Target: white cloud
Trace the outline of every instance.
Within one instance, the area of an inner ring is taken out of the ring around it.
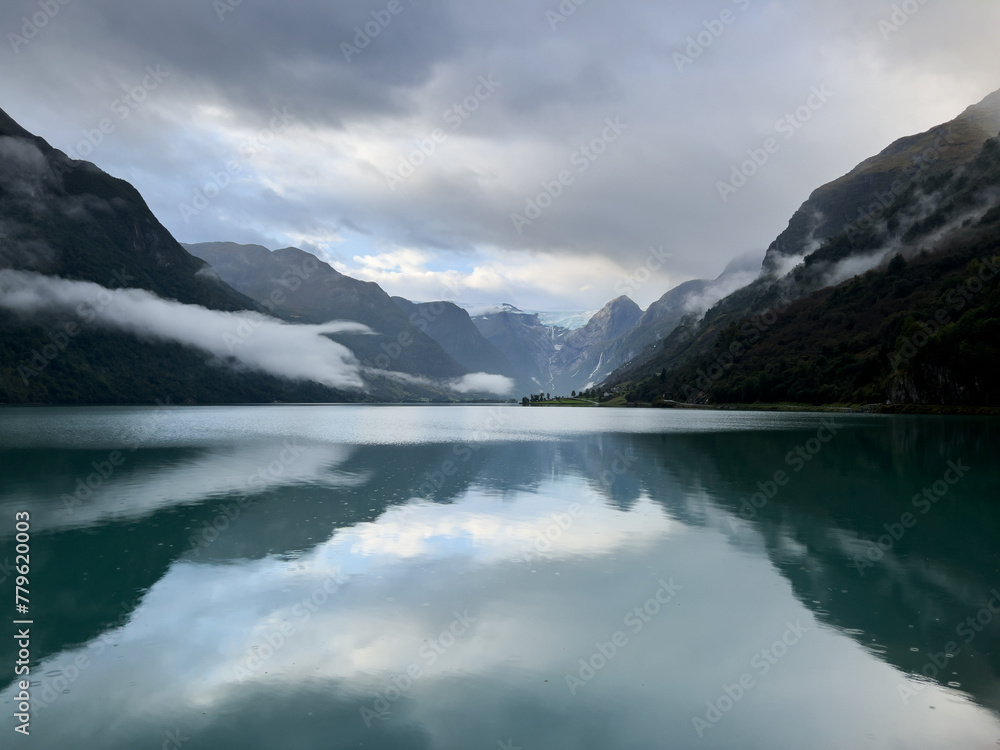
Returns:
[[[360,279],[376,282],[390,294],[418,301],[444,300],[485,305],[508,302],[524,309],[564,309],[599,308],[607,301],[622,294],[616,289],[629,275],[619,262],[601,255],[571,257],[552,253],[509,252],[493,249],[464,254],[440,252],[436,254],[411,248],[398,248],[366,256],[355,256],[351,264],[337,263],[337,270]],[[660,297],[666,282],[665,274],[659,274],[663,286],[650,280],[638,290],[639,304],[644,305]],[[469,266],[466,270],[435,270],[428,266]]]
[[[501,396],[510,394],[516,384],[511,378],[499,375],[480,372],[470,374],[450,383],[450,389],[456,392],[464,394],[475,393],[487,393]]]
[[[0,270],[0,307],[27,314],[54,313],[78,317],[84,326],[91,324],[123,331],[138,336],[174,342],[193,347],[233,364],[291,379],[310,380],[336,388],[360,389],[364,386],[357,360],[347,348],[321,335],[327,333],[370,333],[370,329],[358,323],[333,321],[320,325],[290,325],[253,312],[222,312],[162,299],[147,291],[138,289],[111,290],[89,282],[72,281],[20,271]]]

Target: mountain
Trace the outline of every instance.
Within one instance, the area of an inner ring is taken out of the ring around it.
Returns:
[[[206,271],[208,264],[188,253],[155,218],[142,198],[131,184],[108,175],[89,162],[72,160],[40,138],[28,133],[0,109],[0,268],[28,271],[107,286],[145,289],[163,298],[223,310],[257,310],[259,306]]]
[[[556,353],[551,370],[554,375],[555,391],[564,394],[572,390],[585,390],[605,378],[619,363],[617,354],[623,337],[638,323],[643,313],[636,303],[626,296],[622,296],[610,302],[590,319],[586,325],[565,335],[561,346]]]
[[[508,304],[472,310],[473,321],[483,334],[508,358],[520,375],[545,392],[564,394],[585,390],[603,381],[614,371],[652,347],[687,318],[691,318],[732,291],[753,281],[760,273],[761,257],[760,253],[748,253],[734,259],[715,280],[691,280],[667,292],[644,312],[627,296],[618,297],[595,314],[586,314],[587,323],[572,329],[547,322],[551,320],[582,320],[582,314],[528,313]]]
[[[764,274],[775,276],[789,270],[832,237],[848,231],[853,237],[863,233],[869,225],[879,223],[892,202],[905,192],[974,159],[986,141],[996,136],[1000,128],[1000,89],[950,121],[919,134],[899,139],[877,155],[865,160],[846,175],[815,190],[791,218],[788,226],[769,247],[764,262]]]
[[[0,110],[0,297],[0,403],[63,403],[252,402],[280,400],[342,400],[360,397],[315,383],[295,382],[258,372],[239,372],[198,350],[162,338],[140,337],[91,322],[98,310],[111,306],[112,289],[144,290],[161,298],[220,312],[257,312],[261,306],[219,280],[205,262],[189,254],[154,217],[140,195],[128,182],[110,176],[88,162],[73,160],[27,131]],[[51,281],[76,285],[92,296],[73,308],[61,305]],[[47,294],[42,309],[29,314],[24,307],[36,294]],[[20,286],[26,281],[36,284],[31,293]]]
[[[751,252],[739,256],[730,262],[715,280],[694,280],[683,283],[672,289],[650,305],[632,330],[627,333],[617,347],[612,362],[612,370],[623,365],[636,358],[642,358],[644,353],[652,349],[686,320],[695,321],[709,308],[720,300],[755,281],[760,276],[762,259],[760,254]]]
[[[616,371],[606,385],[619,385],[635,398],[665,396],[678,400],[954,404],[982,405],[1000,402],[993,374],[1000,363],[996,344],[1000,314],[996,276],[990,272],[1000,236],[1000,143],[984,135],[986,127],[1000,130],[1000,91],[946,124],[920,135],[902,139],[840,179],[815,192],[767,252],[763,277],[713,306],[699,321],[686,321],[665,338],[651,354]],[[830,215],[853,219],[839,226],[827,220]],[[663,382],[654,375],[665,368]],[[937,152],[925,150],[937,141]],[[802,230],[811,215],[811,229]]]
[[[485,338],[473,322],[467,311],[451,302],[414,303],[400,297],[391,298],[407,318],[409,323],[438,343],[449,356],[471,372],[485,372],[503,375],[518,380],[523,378],[523,374],[519,372],[496,347]]]
[[[471,371],[455,361],[436,341],[410,322],[394,301],[375,282],[364,282],[342,274],[311,254],[293,247],[271,251],[259,245],[243,245],[227,242],[184,245],[189,252],[209,263],[225,282],[264,305],[273,315],[291,322],[318,324],[333,320],[352,320],[369,326],[377,334],[366,336],[335,334],[331,337],[351,349],[362,363],[377,368],[433,378],[456,378]]]
[[[472,318],[474,324],[486,339],[499,350],[520,375],[519,381],[533,383],[542,390],[557,392],[553,369],[553,360],[569,330],[563,328],[542,324],[538,313],[526,313],[506,303],[499,312],[492,312]]]
[[[403,341],[344,332],[357,325],[294,326],[264,314],[276,308],[271,293],[287,288],[273,285],[260,303],[232,288],[204,261],[184,249],[157,220],[134,187],[87,162],[73,160],[18,125],[0,111],[0,403],[75,404],[321,402],[434,399],[453,400],[471,389],[460,377],[468,372],[419,331]],[[357,292],[331,316],[350,320],[362,315],[377,328],[382,322],[379,313],[394,321],[393,333],[412,329],[394,303],[376,287],[351,280],[317,266],[314,277],[330,282],[323,290],[328,297],[346,287]],[[350,353],[329,338],[373,344],[381,355],[398,343],[401,363],[411,357],[428,363],[424,370],[432,377],[397,378],[368,371]],[[289,320],[330,320],[312,299],[302,297],[299,308],[282,310]],[[278,257],[287,267],[312,268],[309,255],[291,249]]]

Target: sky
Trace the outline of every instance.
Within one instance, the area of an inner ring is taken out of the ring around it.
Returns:
[[[135,184],[159,220],[182,242],[231,241],[310,250],[349,276],[377,282],[389,293],[420,301],[443,299],[478,304],[508,302],[530,310],[593,310],[626,291],[642,308],[684,280],[716,277],[733,257],[765,250],[809,193],[900,138],[949,120],[1000,86],[1000,5],[979,0],[835,0],[677,2],[574,0],[354,0],[283,3],[265,0],[6,0],[0,9],[0,108],[52,145]],[[755,157],[759,166],[745,184],[723,188],[735,166]]]

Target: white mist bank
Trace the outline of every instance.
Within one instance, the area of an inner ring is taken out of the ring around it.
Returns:
[[[142,338],[179,343],[207,353],[232,366],[246,368],[294,380],[310,380],[333,388],[360,389],[365,387],[362,366],[348,348],[326,337],[330,333],[373,334],[368,326],[348,321],[333,321],[318,325],[289,324],[262,314],[247,311],[225,312],[163,299],[148,291],[139,289],[110,289],[91,282],[75,281],[28,272],[0,269],[0,307],[25,315],[47,314],[72,318],[82,327],[91,326],[114,329]],[[477,373],[444,383],[388,371],[377,371],[381,375],[406,382],[410,380],[464,394],[473,393],[508,394],[513,388],[513,381],[503,376]]]

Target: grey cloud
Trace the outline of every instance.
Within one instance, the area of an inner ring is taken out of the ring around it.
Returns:
[[[692,64],[679,71],[674,56],[727,6],[738,10],[743,3],[585,2],[553,30],[546,15],[558,2],[464,0],[402,1],[402,12],[350,62],[339,46],[389,3],[379,0],[321,3],[243,2],[220,21],[210,2],[96,1],[70,4],[16,57],[0,86],[5,110],[64,149],[108,112],[110,102],[150,64],[163,63],[174,76],[108,138],[92,157],[102,167],[135,183],[166,227],[186,241],[237,240],[276,246],[296,244],[295,236],[336,238],[465,254],[483,248],[610,256],[627,268],[641,262],[649,245],[665,245],[674,256],[666,271],[674,282],[715,276],[730,258],[751,248],[766,247],[813,189],[840,176],[896,138],[945,121],[999,85],[1000,54],[991,31],[1000,19],[1000,9],[971,0],[927,4],[887,40],[877,26],[894,5],[856,0],[840,3],[751,2]],[[200,113],[215,108],[247,127],[265,126],[272,108],[285,106],[298,117],[297,138],[318,137],[312,164],[261,165],[189,224],[176,211],[204,175],[233,156]],[[370,189],[376,166],[349,149],[335,154],[322,135],[349,132],[423,139],[437,127],[446,130],[451,157],[431,157],[412,182],[396,191]],[[773,131],[775,120],[802,103],[811,86],[828,84],[837,96],[730,201],[722,204],[714,185]],[[522,235],[513,230],[509,216],[567,165],[574,150],[598,133],[605,118],[618,116],[631,128]],[[441,113],[473,92],[478,75],[493,75],[503,86],[453,132]],[[35,3],[19,0],[0,9],[0,30],[16,29]],[[596,308],[615,295],[597,285],[583,306]],[[329,179],[317,182],[306,170],[329,170]],[[258,180],[284,185],[282,193],[253,183]],[[317,249],[336,256],[335,241]]]

